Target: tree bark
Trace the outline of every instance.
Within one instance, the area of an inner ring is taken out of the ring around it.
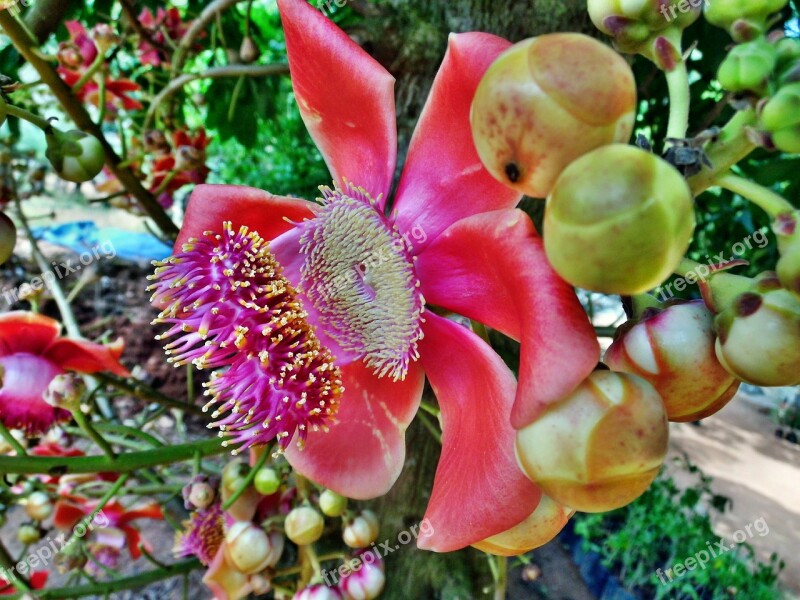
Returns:
[[[585,0],[535,0],[524,2],[517,0],[450,0],[446,2],[425,0],[388,0],[372,5],[353,0],[357,10],[366,17],[358,29],[349,32],[395,76],[401,166],[412,133],[446,49],[449,32],[485,31],[515,42],[533,36],[551,32],[570,31],[596,35],[587,13]],[[450,554],[438,555],[420,551],[411,544],[390,555],[387,588],[383,597],[389,600],[416,598],[449,600],[492,597],[492,581],[485,556],[472,549]],[[439,444],[416,420],[407,433],[407,458],[403,474],[390,493],[375,505],[382,518],[382,539],[391,540],[394,546],[398,534],[421,522],[429,498],[440,450]],[[493,345],[515,369],[518,362],[518,344],[493,333]],[[542,201],[528,201],[524,207],[534,218],[541,217]],[[425,400],[435,402],[428,388]]]

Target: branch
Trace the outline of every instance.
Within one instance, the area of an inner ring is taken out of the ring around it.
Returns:
[[[145,121],[145,129],[149,128],[158,108],[164,104],[169,98],[189,83],[201,79],[216,79],[228,77],[262,77],[286,74],[290,72],[287,64],[272,64],[270,65],[233,65],[211,68],[201,73],[193,74],[185,74],[171,81],[154,99],[150,105]]]
[[[175,74],[180,72],[187,55],[194,44],[195,40],[217,16],[218,14],[243,0],[213,0],[192,23],[179,44],[173,57],[172,69]]]
[[[135,9],[130,0],[120,0],[122,10],[131,26],[136,32],[140,36],[149,44],[155,48],[166,52],[170,49],[165,44],[161,43],[154,39],[150,31],[145,28],[140,21]]]
[[[27,13],[25,17],[25,23],[30,30],[36,37],[40,43],[43,43],[59,26],[67,14],[77,3],[73,0],[38,0]]]
[[[136,175],[129,169],[120,166],[121,160],[104,136],[100,127],[95,124],[82,105],[51,65],[41,58],[35,49],[31,47],[27,34],[24,30],[7,11],[0,11],[0,25],[20,53],[37,72],[78,128],[96,137],[102,145],[106,156],[106,164],[125,187],[138,201],[142,208],[153,220],[165,235],[173,238],[177,236],[178,230],[153,195],[143,187]]]

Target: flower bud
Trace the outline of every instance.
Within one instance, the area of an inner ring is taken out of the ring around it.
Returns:
[[[180,171],[188,171],[197,169],[202,167],[206,158],[205,152],[192,146],[180,146],[177,150],[175,160],[175,170]]]
[[[741,42],[751,40],[766,32],[768,18],[783,9],[789,0],[713,0],[705,3],[705,17],[708,22],[716,26],[727,30],[737,42]]]
[[[302,506],[292,510],[287,516],[285,522],[285,531],[287,536],[291,541],[300,546],[312,544],[321,538],[324,527],[324,520],[321,514],[311,507]]]
[[[250,36],[246,36],[242,42],[239,53],[242,63],[246,64],[250,64],[259,59],[260,52],[258,47]]]
[[[580,34],[558,33],[532,38],[516,44],[505,52],[491,65],[480,83],[472,104],[471,123],[475,146],[485,167],[496,179],[521,193],[534,197],[545,198],[563,169],[578,157],[602,145],[627,141],[632,133],[636,104],[636,87],[632,71],[624,59],[601,42]]]
[[[324,515],[331,517],[340,517],[345,511],[348,504],[348,499],[338,494],[332,490],[327,489],[320,494],[319,503],[320,509]]]
[[[562,530],[575,511],[559,504],[546,495],[542,495],[539,504],[532,514],[520,524],[506,531],[488,538],[472,546],[485,553],[501,556],[516,556],[524,554],[549,542]]]
[[[604,362],[613,370],[638,375],[654,386],[663,400],[669,420],[683,422],[699,420],[717,412],[733,398],[740,383],[724,369],[717,359],[715,349],[714,317],[701,300],[673,305],[661,311],[649,309],[641,320],[618,336],[606,353]]]
[[[698,19],[702,11],[701,2],[684,2],[680,0],[636,0],[632,2],[627,0],[588,0],[588,10],[591,19],[597,28],[613,38],[616,47],[622,52],[634,54],[639,53],[648,54],[656,37],[667,29],[683,30]]]
[[[633,146],[611,145],[596,150],[580,158],[567,168],[557,182],[547,201],[544,223],[544,242],[548,258],[559,275],[575,286],[609,294],[635,295],[652,289],[664,282],[678,265],[688,248],[695,225],[693,196],[686,181],[674,167],[659,157]]]
[[[223,469],[220,490],[223,503],[240,490],[245,485],[250,468],[244,461],[238,459],[230,461]],[[236,519],[242,521],[247,521],[253,518],[261,497],[253,486],[248,486],[239,497],[226,511]]]
[[[75,130],[64,133],[54,129],[46,135],[47,147],[45,154],[51,164],[60,177],[71,182],[80,183],[91,180],[102,170],[105,159],[103,147],[99,140],[94,136]]]
[[[769,79],[776,67],[777,61],[777,50],[773,45],[762,39],[752,41],[738,45],[733,48],[720,66],[718,73],[718,79],[723,88],[732,92],[739,92],[750,91],[762,96],[766,93]]]
[[[281,481],[280,477],[274,469],[268,468],[262,468],[255,474],[254,485],[259,494],[266,496],[276,493],[280,487]]]
[[[517,432],[516,447],[518,461],[524,473],[557,503],[585,512],[605,512],[628,504],[644,492],[656,476],[666,456],[668,436],[667,418],[661,399],[655,389],[647,381],[632,375],[607,371],[595,371],[572,394],[553,404],[534,422]]]
[[[376,515],[371,511],[365,510],[351,521],[343,530],[343,540],[345,544],[352,548],[364,548],[375,542],[379,534],[379,523]]]
[[[0,212],[0,265],[4,264],[12,255],[16,244],[17,236],[16,228],[13,222],[4,212]]]
[[[249,521],[238,521],[229,528],[225,538],[225,547],[226,557],[231,565],[243,573],[250,575],[264,570],[277,564],[283,551],[284,539],[280,533],[276,532],[268,534],[261,528]]]
[[[54,377],[48,386],[43,396],[44,401],[51,406],[73,412],[80,409],[80,403],[86,390],[86,385],[80,377],[73,373],[64,373]]]
[[[783,287],[800,297],[800,228],[798,224],[800,220],[800,210],[793,213],[779,215],[773,228],[778,238],[779,247],[781,256],[777,264],[777,274]]]
[[[111,26],[103,23],[98,23],[92,30],[92,38],[96,45],[100,54],[103,55],[107,53],[113,47],[120,43],[121,39]]]
[[[742,293],[728,306],[717,315],[716,322],[718,337],[716,344],[716,353],[722,365],[734,376],[748,383],[761,386],[791,386],[800,384],[800,298],[782,288],[775,274],[766,273],[757,278],[752,290]]]
[[[30,524],[22,524],[17,531],[17,537],[19,542],[24,545],[36,544],[41,538],[41,532],[39,528]]]
[[[386,579],[384,574],[382,561],[369,551],[354,557],[348,564],[350,572],[341,579],[339,586],[345,597],[349,600],[372,600],[379,597],[384,588]],[[364,560],[369,556],[371,560]]]
[[[764,106],[761,115],[761,122],[766,131],[770,134],[773,144],[777,149],[787,153],[800,153],[800,81],[782,87]]]
[[[59,64],[71,70],[78,70],[83,64],[83,57],[77,45],[71,42],[62,42],[57,53],[57,57]]]
[[[328,587],[322,584],[316,584],[300,590],[293,596],[293,600],[342,600],[343,597],[340,591],[336,588]]]
[[[42,521],[48,518],[53,513],[53,505],[48,495],[43,492],[34,492],[28,496],[25,508],[29,517],[37,521]]]
[[[190,508],[205,509],[209,507],[214,501],[216,497],[216,493],[214,487],[207,481],[198,481],[188,484],[184,490],[185,498],[185,502]]]
[[[146,130],[143,136],[143,143],[145,151],[160,154],[167,154],[171,149],[169,142],[163,132],[159,130]]]

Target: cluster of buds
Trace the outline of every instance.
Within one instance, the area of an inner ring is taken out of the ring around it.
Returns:
[[[717,0],[706,4],[705,17],[708,22],[728,31],[737,42],[745,42],[756,38],[766,33],[771,23],[771,18],[788,4],[788,0]]]

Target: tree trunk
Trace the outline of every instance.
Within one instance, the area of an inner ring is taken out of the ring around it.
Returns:
[[[595,34],[583,0],[534,0],[527,2],[516,0],[450,0],[446,2],[432,2],[428,0],[388,0],[374,4],[354,0],[353,6],[366,17],[361,25],[350,33],[395,76],[401,166],[414,128],[446,49],[449,32],[483,31],[501,36],[513,42],[548,32],[571,31]],[[492,597],[494,593],[486,556],[472,549],[445,555],[438,555],[417,550],[412,543],[391,554],[388,560],[386,600],[430,599],[455,600]],[[397,535],[420,523],[427,504],[440,451],[440,445],[417,419],[407,433],[407,460],[402,476],[389,494],[374,505],[382,520],[382,538],[397,546]],[[493,346],[517,369],[518,345],[493,334]],[[525,207],[541,213],[541,200]],[[436,402],[426,388],[425,401]]]

